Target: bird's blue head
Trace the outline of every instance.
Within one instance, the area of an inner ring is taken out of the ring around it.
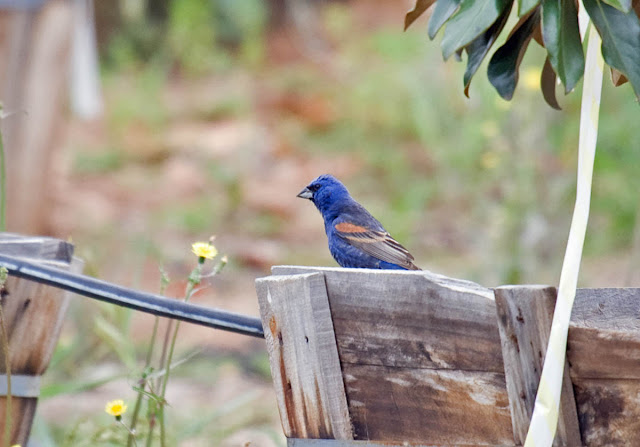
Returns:
[[[297,196],[298,197],[311,200],[325,217],[329,217],[328,214],[335,212],[340,212],[337,208],[346,201],[352,200],[347,189],[341,182],[331,175],[325,174],[316,178],[303,189]]]

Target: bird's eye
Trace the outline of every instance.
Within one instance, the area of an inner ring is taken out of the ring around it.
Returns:
[[[313,192],[316,192],[319,188],[320,186],[317,184],[312,184],[308,186],[308,189]]]

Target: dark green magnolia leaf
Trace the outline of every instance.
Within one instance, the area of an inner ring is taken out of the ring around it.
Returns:
[[[578,27],[577,11],[573,0],[542,0],[542,30],[545,47],[547,48],[549,59],[555,72],[565,86],[565,93],[570,92],[581,78],[584,71],[584,55]]]
[[[496,51],[489,62],[488,71],[488,76],[489,80],[503,98],[507,100],[511,99],[518,81],[519,73],[519,67],[525,52],[532,37],[533,31],[538,24],[540,19],[539,9],[535,9],[532,13],[522,18],[515,26],[505,44]]]
[[[513,0],[462,0],[460,8],[456,14],[449,20],[446,27],[441,45],[444,58],[447,59],[457,50],[466,46],[477,37],[491,26],[499,16]]]
[[[640,19],[633,9],[625,13],[599,0],[582,0],[585,8],[592,20],[602,39],[602,53],[605,61],[612,67],[618,70],[627,77],[636,95],[640,100]]]
[[[531,11],[534,8],[540,4],[541,0],[519,0],[518,6],[518,16],[521,17],[525,15]]]
[[[464,76],[464,93],[469,98],[469,89],[472,78],[488,53],[489,50],[503,29],[509,16],[512,8],[512,3],[500,14],[498,18],[485,32],[475,39],[465,48],[468,54],[467,67]]]
[[[602,0],[606,3],[610,5],[623,12],[629,12],[629,11],[631,7],[631,0]]]
[[[405,15],[404,30],[406,31],[410,25],[432,5],[436,0],[417,0],[414,8]]]
[[[461,0],[437,0],[434,10],[430,18],[428,25],[428,36],[432,41],[437,33],[444,24],[457,10],[460,4]]]
[[[545,61],[541,76],[541,90],[544,98],[547,103],[553,108],[557,110],[561,110],[556,98],[555,90],[557,77],[550,62],[549,56]]]

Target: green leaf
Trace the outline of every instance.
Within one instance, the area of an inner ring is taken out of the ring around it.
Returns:
[[[489,80],[503,98],[507,100],[511,99],[518,81],[519,73],[519,67],[525,52],[532,37],[532,34],[540,19],[539,9],[535,9],[532,13],[522,18],[516,25],[504,45],[495,52],[489,63],[488,70],[488,76]]]
[[[548,105],[557,110],[561,110],[556,98],[555,90],[557,77],[556,74],[553,70],[549,57],[547,57],[545,61],[541,76],[541,90],[544,98]]]
[[[437,0],[434,10],[430,18],[428,25],[428,35],[431,40],[433,40],[440,29],[444,24],[457,10],[460,4],[461,0]]]
[[[573,0],[542,0],[542,29],[544,44],[547,49],[550,62],[555,72],[565,86],[565,93],[571,92],[584,73],[584,55],[578,27],[577,11]]]
[[[527,14],[537,6],[540,4],[541,0],[519,0],[518,16],[521,17]]]
[[[631,8],[631,0],[602,0],[606,3],[610,5],[623,12],[628,12]]]
[[[448,22],[441,45],[444,58],[447,59],[457,50],[466,46],[492,25],[504,10],[514,0],[463,0],[458,11]]]
[[[602,39],[602,53],[605,61],[612,67],[624,74],[632,86],[636,95],[640,100],[640,20],[633,10],[625,13],[598,0],[582,0],[585,8],[592,20]]]
[[[464,76],[464,93],[469,98],[469,89],[472,78],[486,56],[489,50],[503,29],[510,14],[512,7],[511,3],[500,15],[487,31],[475,39],[465,48],[468,55],[467,67]]]
[[[414,8],[405,15],[404,30],[406,31],[410,25],[432,5],[436,0],[417,0]]]

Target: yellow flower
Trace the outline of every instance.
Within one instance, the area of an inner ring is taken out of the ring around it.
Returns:
[[[197,242],[192,244],[192,252],[200,258],[211,259],[215,258],[218,253],[217,249],[214,246],[207,242]]]
[[[115,400],[107,403],[105,407],[105,412],[112,416],[116,417],[118,419],[125,413],[127,409],[127,405],[124,404],[124,401],[119,399],[120,400]]]

